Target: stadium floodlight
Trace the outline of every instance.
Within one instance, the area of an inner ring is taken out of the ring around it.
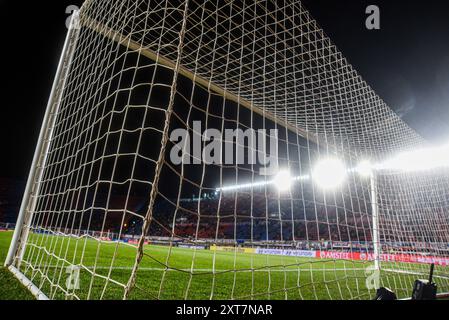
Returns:
[[[414,150],[398,154],[398,155],[380,164],[377,168],[384,170],[395,170],[407,172],[432,170],[438,168],[449,167],[449,145],[441,147],[433,148],[426,148]]]
[[[272,182],[275,186],[279,192],[286,192],[290,190],[292,185],[293,179],[290,173],[290,171],[286,170],[281,170],[275,177],[272,181]]]
[[[310,175],[292,176],[288,170],[282,170],[271,180],[266,180],[252,183],[248,183],[233,185],[226,186],[218,188],[214,191],[217,196],[220,192],[230,192],[247,189],[251,189],[255,188],[262,187],[269,185],[274,185],[279,191],[284,192],[290,190],[294,182],[310,180]]]
[[[271,182],[269,181],[259,181],[261,182],[247,183],[243,184],[226,186],[221,188],[217,188],[215,191],[217,195],[220,192],[231,192],[246,189],[250,189],[258,187],[262,187],[269,184]]]
[[[353,171],[357,172],[359,175],[366,178],[366,177],[370,177],[373,172],[374,168],[370,161],[368,160],[363,160],[365,161],[361,161],[358,165]]]
[[[342,161],[338,159],[334,158],[327,158],[329,159],[320,160],[314,168],[312,174],[313,179],[319,187],[325,190],[329,190],[334,189],[341,185],[345,179],[347,174],[347,171]]]

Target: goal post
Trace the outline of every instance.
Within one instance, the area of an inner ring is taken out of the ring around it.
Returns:
[[[446,168],[417,172],[378,169],[378,164],[399,153],[428,146],[426,141],[405,124],[381,99],[357,73],[299,1],[130,0],[126,1],[90,0],[73,16],[51,93],[6,265],[39,299],[371,299],[380,285],[393,289],[401,299],[409,297],[416,277],[424,277],[431,263],[436,263],[435,278],[441,292],[449,291],[449,175]]]
[[[65,82],[70,66],[76,44],[79,18],[79,12],[73,12],[66,38],[63,47],[60,60],[58,64],[55,79],[52,87],[41,130],[39,136],[27,183],[10,246],[5,262],[5,265],[17,278],[21,282],[28,288],[33,295],[40,300],[46,300],[49,298],[20,271],[21,260],[24,253],[34,209],[36,204],[36,195],[39,194],[39,185],[41,180],[52,135],[52,129],[55,123]]]
[[[375,270],[380,270],[380,261],[381,247],[379,235],[379,224],[378,201],[377,178],[375,172],[371,172],[369,176],[370,180],[370,188],[371,186],[370,192],[371,206],[373,238],[373,244],[374,264]]]
[[[43,121],[38,140],[27,183],[10,247],[5,262],[5,266],[8,267],[14,264],[14,259],[17,259],[16,264],[20,267],[20,262],[26,243],[30,224],[36,201],[36,195],[39,194],[39,185],[42,178],[43,170],[45,166],[46,158],[52,137],[52,130],[56,121],[61,97],[62,96],[65,82],[70,66],[76,44],[79,16],[78,10],[73,13],[57,69]]]

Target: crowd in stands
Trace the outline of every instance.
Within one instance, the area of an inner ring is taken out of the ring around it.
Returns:
[[[168,199],[158,195],[151,216],[151,224],[146,236],[157,237],[166,237],[188,242],[205,240],[214,243],[221,241],[228,241],[232,244],[243,244],[250,245],[257,242],[272,242],[270,246],[285,248],[306,250],[313,249],[331,249],[361,251],[371,247],[371,217],[367,209],[361,209],[354,205],[343,207],[341,203],[304,200],[299,198],[295,199],[281,199],[277,196],[263,193],[255,193],[250,195],[209,195],[200,199],[193,197],[189,199]],[[59,215],[58,225],[75,229],[114,234],[113,239],[126,236],[141,236],[144,217],[148,209],[148,198],[115,195],[110,198],[108,209],[99,206],[83,213]],[[410,243],[384,244],[383,252],[415,251],[418,243],[422,243],[423,249],[440,250],[448,250],[447,244],[436,248],[429,248],[439,241],[428,237],[425,242],[417,236],[421,233],[416,226],[404,226]],[[51,226],[55,214],[37,214],[40,226]],[[0,198],[0,222],[8,222],[5,218],[5,206]],[[106,196],[103,200],[100,195],[97,200],[106,203]]]
[[[369,229],[370,225],[366,214],[345,212],[336,206],[325,206],[300,200],[290,201],[281,201],[272,199],[261,194],[250,197],[218,197],[192,201],[187,199],[177,204],[167,201],[161,201],[155,206],[153,217],[156,222],[152,224],[149,235],[168,236],[174,235],[181,238],[210,239],[226,239],[258,241],[268,240],[287,241],[297,241],[301,240],[318,241],[324,240],[339,241],[371,241],[371,235]]]

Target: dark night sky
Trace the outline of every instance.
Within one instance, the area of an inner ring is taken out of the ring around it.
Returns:
[[[449,141],[449,2],[445,0],[409,1],[404,0],[304,0],[303,2],[321,26],[352,64],[380,96],[411,126],[426,138],[435,143]],[[0,29],[2,33],[1,69],[0,150],[1,159],[0,176],[25,180],[29,169],[45,108],[65,35],[66,7],[71,4],[79,4],[83,1],[72,0],[44,1],[0,1]],[[381,12],[381,31],[370,31],[365,28],[365,8],[370,4],[379,5]]]

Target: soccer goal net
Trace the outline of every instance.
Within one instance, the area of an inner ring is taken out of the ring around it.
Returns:
[[[87,0],[72,20],[53,87],[6,266],[41,299],[371,299],[380,286],[390,287],[400,298],[410,297],[414,279],[426,277],[433,262],[439,292],[449,291],[449,172],[443,168],[421,171],[382,168],[377,165],[402,152],[426,147],[426,142],[406,124],[368,87],[299,1],[271,1],[197,0],[175,1],[131,0],[122,1]]]

